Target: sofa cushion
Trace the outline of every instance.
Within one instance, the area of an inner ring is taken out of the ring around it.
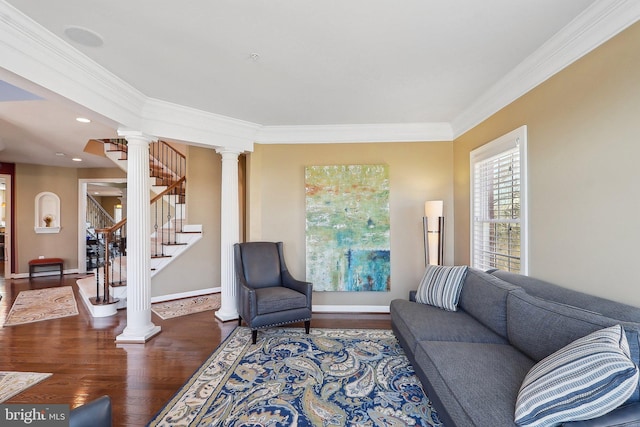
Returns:
[[[622,404],[632,395],[637,387],[639,373],[638,368],[630,358],[630,351],[622,326],[616,325],[592,333],[571,343],[537,363],[527,374],[520,389],[516,403],[515,416],[516,423],[522,426],[538,427],[558,424],[562,422],[591,419],[604,415]]]
[[[489,274],[473,268],[469,268],[465,278],[459,301],[459,307],[463,309],[472,316],[498,334],[506,338],[507,336],[507,296],[509,292],[521,288],[503,281]]]
[[[530,295],[544,299],[566,304],[594,312],[626,322],[633,322],[640,323],[640,309],[637,307],[617,302],[559,286],[545,281],[528,276],[500,270],[494,270],[490,274],[512,284],[521,287]]]
[[[417,344],[415,353],[416,371],[429,382],[429,388],[437,394],[449,417],[455,425],[468,427],[505,426],[514,426],[515,401],[521,384],[526,374],[535,363],[510,345],[438,341],[422,341]]]
[[[508,337],[510,343],[536,361],[539,361],[568,344],[597,330],[621,323],[626,329],[629,325],[630,330],[637,330],[640,325],[623,322],[586,310],[568,305],[546,300],[532,296],[521,290],[517,290],[510,293],[507,299],[507,315]]]
[[[597,418],[588,420],[567,422],[562,424],[563,427],[634,427],[638,427],[638,420],[640,420],[640,403],[636,403],[632,404],[624,405],[612,411],[607,414]]]
[[[446,311],[436,307],[408,301],[401,299],[391,301],[390,310],[392,323],[398,334],[402,336],[408,346],[407,351],[413,353],[417,342],[424,340],[441,341],[439,340],[450,341],[485,342],[504,344],[508,343],[506,339],[498,335],[480,323],[466,312],[459,310],[454,312]]]
[[[307,307],[307,300],[306,295],[289,288],[282,286],[275,286],[260,288],[255,290],[257,303],[257,314],[260,315]]]
[[[456,311],[460,293],[467,270],[467,266],[449,266],[427,265],[423,276],[417,290],[416,301],[420,303],[432,305],[450,311]]]

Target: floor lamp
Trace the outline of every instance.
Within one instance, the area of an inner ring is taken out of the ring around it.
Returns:
[[[427,201],[425,204],[425,214],[423,218],[423,227],[425,256],[425,265],[442,265],[444,256],[444,228],[443,201]]]

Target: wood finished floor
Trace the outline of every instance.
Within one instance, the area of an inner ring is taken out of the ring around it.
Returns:
[[[115,344],[115,337],[120,334],[126,325],[126,311],[121,309],[115,316],[95,319],[91,317],[78,294],[76,280],[84,276],[66,275],[61,279],[57,276],[7,280],[0,278],[0,325],[4,321],[19,291],[73,285],[79,312],[78,316],[0,328],[0,371],[24,371],[53,373],[52,377],[10,399],[6,403],[68,404],[73,408],[106,394],[112,397],[114,426],[144,426],[163,406],[236,326],[236,321],[223,323],[215,318],[212,311],[164,320],[152,313],[152,322],[162,327],[162,332],[145,344]],[[314,313],[312,328],[371,328],[390,329],[390,318],[388,314],[342,314]]]

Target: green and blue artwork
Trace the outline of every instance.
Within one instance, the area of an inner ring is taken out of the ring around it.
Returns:
[[[305,171],[306,215],[306,279],[314,284],[314,291],[390,291],[390,232],[389,209],[389,177],[387,165],[335,165],[331,166],[306,166]]]

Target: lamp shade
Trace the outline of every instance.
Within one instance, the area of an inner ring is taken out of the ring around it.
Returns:
[[[443,216],[443,200],[437,200],[435,201],[425,201],[425,216],[428,220],[428,231],[439,231],[439,217]]]

